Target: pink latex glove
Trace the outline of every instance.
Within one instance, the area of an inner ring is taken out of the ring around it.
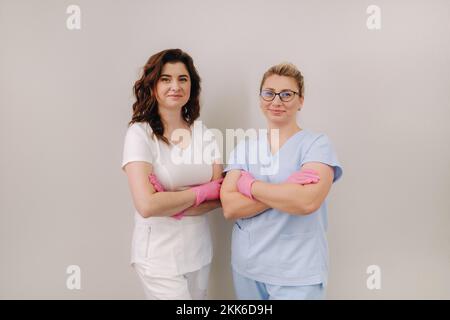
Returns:
[[[313,183],[312,184],[316,183],[320,181],[319,173],[316,171],[312,169],[302,169],[302,170],[295,172],[289,176],[286,182],[290,183],[303,184],[301,185],[309,184]]]
[[[239,192],[251,199],[253,199],[253,197],[251,193],[251,188],[252,184],[256,181],[255,179],[249,172],[241,170],[241,175],[237,182],[237,187]]]
[[[194,206],[196,207],[205,201],[219,199],[220,195],[220,190],[223,179],[224,178],[221,178],[204,184],[193,187],[190,190],[194,191],[196,195],[196,201]]]
[[[181,220],[184,216],[184,214],[185,210],[182,211],[176,214],[171,216],[173,218],[177,220]]]
[[[148,176],[150,182],[153,186],[154,188],[157,192],[161,192],[165,191],[164,188],[160,182],[154,174],[153,173]]]
[[[153,173],[148,176],[150,182],[153,186],[154,188],[157,192],[161,192],[165,191],[162,185],[155,175]],[[184,212],[185,210],[182,211],[172,216],[172,218],[174,218],[178,220],[182,219],[183,215],[184,217]]]

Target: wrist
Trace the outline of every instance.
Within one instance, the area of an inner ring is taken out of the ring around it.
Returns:
[[[251,182],[249,190],[251,198],[254,199],[255,197],[255,192],[257,192],[258,188],[261,183],[261,181],[255,179]]]
[[[197,202],[198,198],[198,196],[199,192],[194,188],[190,188],[184,191],[185,193],[186,191],[188,203],[190,206],[195,206]]]

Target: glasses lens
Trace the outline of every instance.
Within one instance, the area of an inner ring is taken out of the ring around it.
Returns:
[[[294,93],[290,91],[282,91],[280,94],[280,96],[281,100],[287,102],[291,100],[294,96]]]
[[[261,96],[264,100],[268,101],[272,101],[274,99],[275,95],[276,94],[272,91],[268,90],[264,90],[261,92]]]

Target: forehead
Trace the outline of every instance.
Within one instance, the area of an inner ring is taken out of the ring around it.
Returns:
[[[163,68],[161,73],[164,74],[176,76],[183,75],[189,75],[188,71],[184,63],[180,62],[176,62],[172,63],[168,63],[164,64]]]
[[[263,85],[263,88],[268,88],[273,89],[277,91],[280,90],[289,89],[294,91],[298,90],[298,86],[297,83],[294,78],[285,76],[276,75],[272,75],[268,77],[267,77]]]

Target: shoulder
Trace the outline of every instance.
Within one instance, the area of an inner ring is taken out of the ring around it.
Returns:
[[[152,130],[150,126],[147,122],[135,122],[128,127],[127,132],[131,132],[146,133],[152,133]]]
[[[331,144],[331,141],[328,135],[324,133],[314,131],[306,129],[303,129],[303,139],[301,140],[301,144],[306,147],[310,147],[313,145],[318,145],[316,144],[323,145],[327,145]]]
[[[153,132],[150,126],[147,122],[136,122],[132,124],[127,128],[126,136],[135,136],[143,138],[150,140],[153,133]]]
[[[125,144],[135,146],[142,145],[146,145],[152,148],[155,143],[155,140],[153,136],[153,132],[150,126],[147,122],[135,122],[128,127],[126,132],[125,139]]]
[[[328,137],[325,133],[314,131],[308,129],[304,129],[302,130],[306,141],[314,141],[320,139],[328,139]]]

